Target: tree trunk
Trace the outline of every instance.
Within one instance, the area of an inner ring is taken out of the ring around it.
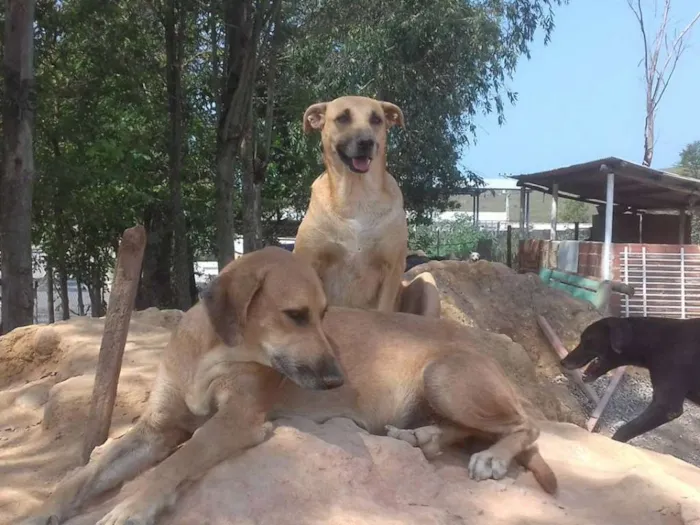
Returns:
[[[70,309],[68,289],[68,275],[66,269],[65,264],[62,260],[58,267],[59,273],[59,284],[60,288],[59,292],[61,304],[62,312],[62,319],[66,320],[70,319]]]
[[[136,304],[136,309],[144,309],[150,307],[166,308],[173,306],[171,274],[172,232],[168,225],[168,214],[161,205],[156,204],[149,207],[144,214],[144,224],[147,230],[147,242]]]
[[[48,318],[48,322],[52,325],[55,321],[54,296],[54,274],[52,265],[51,260],[47,259],[46,263],[47,283],[47,298]]]
[[[266,83],[266,102],[264,116],[265,120],[261,140],[257,140],[257,136],[254,115],[253,99],[250,99],[246,138],[243,143],[241,154],[244,165],[243,177],[244,252],[254,251],[263,247],[262,208],[262,190],[269,161],[272,139],[274,102],[276,90],[276,80],[278,56],[282,41],[282,33],[280,29],[281,9],[281,1],[277,0],[272,6],[272,17],[273,33],[270,41]],[[257,76],[257,64],[254,71]]]
[[[195,262],[193,250],[191,248],[188,250],[189,262],[189,287],[191,299],[191,303],[194,304],[198,302],[199,295],[196,282],[195,275]]]
[[[88,285],[88,290],[91,306],[91,317],[96,318],[101,317],[100,313],[102,308],[102,300],[101,291],[100,287],[96,288],[92,285]]]
[[[219,271],[235,257],[234,202],[235,168],[237,145],[234,141],[228,141],[217,144],[217,168],[215,190],[217,262]]]
[[[224,24],[226,28],[226,75],[222,88],[221,104],[222,108],[217,131],[217,154],[216,197],[217,259],[220,270],[234,257],[234,211],[235,163],[248,120],[248,111],[254,88],[258,60],[257,49],[266,14],[255,10],[252,0],[227,1],[224,5]]]
[[[261,186],[256,179],[254,148],[252,105],[251,101],[250,114],[246,132],[241,147],[241,158],[243,166],[242,173],[242,194],[243,216],[243,252],[248,253],[260,249],[262,245]]]
[[[90,281],[88,287],[91,305],[91,316],[94,318],[98,318],[104,316],[105,311],[103,297],[103,281],[98,269],[92,269],[90,276]]]
[[[81,317],[85,315],[85,310],[83,297],[82,288],[83,284],[79,276],[76,279],[77,291],[78,313]]]
[[[220,13],[219,10],[220,5],[219,0],[212,0],[210,8],[210,21],[211,59],[212,76],[211,77],[211,91],[213,95],[217,121],[221,118],[222,107],[221,102],[219,56],[219,36],[218,22]]]
[[[33,323],[33,290],[31,228],[32,206],[32,190],[34,174],[33,141],[32,134],[36,101],[36,94],[33,68],[34,38],[33,28],[35,5],[34,0],[5,0],[4,55],[4,78],[5,86],[3,116],[4,152],[4,168],[0,178],[0,251],[2,255],[2,332],[7,333],[15,328]]]
[[[653,100],[647,100],[647,106],[646,110],[647,112],[645,122],[644,147],[643,165],[649,167],[650,167],[653,159],[654,149],[654,132],[655,112]]]
[[[182,64],[184,49],[184,37],[186,12],[178,0],[169,0],[165,9],[166,71],[167,80],[168,110],[170,122],[169,131],[169,183],[174,242],[173,259],[173,293],[176,308],[187,310],[192,305],[189,287],[189,272],[186,222],[182,200],[182,170],[183,122]]]

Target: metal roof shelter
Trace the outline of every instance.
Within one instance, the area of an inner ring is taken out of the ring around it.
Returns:
[[[700,202],[700,180],[653,169],[615,157],[609,157],[592,161],[547,171],[516,176],[517,184],[521,189],[521,229],[529,222],[529,192],[534,191],[552,194],[551,233],[552,240],[556,239],[556,214],[559,196],[586,202],[605,205],[605,236],[603,254],[603,279],[609,278],[610,270],[610,248],[612,236],[613,207],[618,206],[633,212],[643,212],[663,210],[674,210],[681,215],[679,237],[683,239],[686,213]]]

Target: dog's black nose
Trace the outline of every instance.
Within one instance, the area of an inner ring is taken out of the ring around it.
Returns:
[[[335,359],[327,357],[322,364],[320,374],[325,388],[328,389],[338,388],[344,384],[344,376]]]
[[[367,156],[372,153],[374,149],[375,143],[374,139],[370,138],[364,138],[357,141],[357,145],[358,153],[364,154],[368,154]]]

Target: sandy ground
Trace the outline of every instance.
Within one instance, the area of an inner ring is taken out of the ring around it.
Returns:
[[[230,460],[202,480],[168,523],[255,524],[284,524],[295,511],[289,508],[289,498],[300,498],[308,504],[330,486],[342,491],[338,482],[345,479],[352,487],[338,497],[338,512],[320,519],[301,519],[294,523],[386,523],[555,524],[639,523],[700,525],[700,508],[695,490],[700,486],[699,471],[688,463],[699,465],[699,408],[691,405],[681,418],[631,442],[639,447],[617,444],[604,437],[644,408],[652,393],[644,372],[633,370],[619,387],[599,424],[599,434],[591,434],[570,425],[545,425],[541,447],[566,487],[560,503],[553,503],[534,490],[531,478],[515,475],[516,482],[475,484],[464,478],[463,464],[420,463],[423,475],[408,473],[417,457],[389,443],[388,438],[367,437],[356,428],[344,442],[333,427],[308,428],[308,423],[296,422],[290,431],[279,429],[272,440],[246,460],[244,474],[236,460]],[[77,317],[54,325],[25,327],[0,340],[0,525],[35,509],[65,473],[79,464],[79,453],[104,321]],[[570,394],[574,407],[568,400],[562,409],[574,418],[587,416],[593,408],[561,374],[534,320],[535,312],[546,316],[569,347],[576,343],[574,334],[596,314],[580,303],[542,289],[530,276],[511,275],[497,265],[448,263],[436,273],[450,316],[464,323],[507,336],[519,342],[536,364],[538,377]],[[115,437],[128,430],[144,408],[160,355],[181,312],[149,310],[133,314],[110,436]],[[265,513],[278,502],[263,498],[251,507],[251,487],[270,488],[282,499],[279,516]],[[287,453],[308,459],[303,467],[267,465],[265,454],[274,452],[278,457]],[[338,460],[338,449],[318,443],[317,436],[332,437],[344,452]],[[361,463],[369,456],[355,447],[359,438],[371,453],[371,463]],[[380,514],[382,504],[396,511],[393,521]],[[73,525],[94,524],[94,515],[75,521]],[[203,510],[212,499],[220,503],[221,510]],[[384,462],[404,466],[384,473]],[[683,462],[642,449],[670,454],[689,462]],[[202,521],[194,521],[191,509],[202,511]],[[594,383],[602,394],[607,378]],[[414,497],[401,496],[414,485]],[[358,474],[356,480],[347,477],[347,469]],[[267,467],[271,479],[260,481]],[[467,504],[477,496],[485,502]],[[354,519],[352,509],[363,509]],[[327,465],[313,458],[328,458]],[[286,488],[276,485],[277,475]]]
[[[400,441],[365,433],[348,420],[334,419],[321,426],[299,417],[279,422],[273,436],[263,444],[218,465],[186,491],[173,511],[158,522],[164,525],[288,525],[591,525],[601,523],[612,525],[697,525],[700,521],[700,470],[676,459],[615,442],[566,423],[544,423],[539,447],[559,478],[560,491],[554,498],[544,493],[530,474],[515,466],[503,481],[474,482],[467,477],[465,451],[452,451],[429,463],[419,451]],[[3,368],[12,378],[0,377],[0,524],[8,524],[36,509],[64,474],[79,464],[79,453],[103,322],[90,319],[77,319],[50,327],[33,327],[14,340],[14,359],[25,357],[23,372],[9,366]],[[162,351],[178,314],[151,312],[135,314],[128,339],[111,434],[112,439],[124,433],[141,413]],[[85,509],[85,513],[69,521],[66,525],[92,525],[122,499],[139,492],[138,478],[114,496]]]

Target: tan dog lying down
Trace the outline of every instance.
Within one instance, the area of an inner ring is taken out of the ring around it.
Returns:
[[[173,504],[183,486],[226,458],[264,441],[272,426],[267,420],[289,413],[305,414],[319,422],[334,416],[348,416],[372,433],[389,435],[421,447],[428,457],[438,453],[440,448],[476,434],[490,439],[495,444],[470,458],[468,469],[473,479],[503,478],[513,457],[530,469],[546,492],[555,493],[557,480],[533,444],[540,433],[524,412],[516,392],[497,364],[483,355],[461,347],[460,334],[465,328],[447,321],[406,314],[386,314],[374,311],[328,308],[318,275],[296,256],[280,248],[266,248],[232,261],[213,282],[201,301],[184,315],[165,351],[145,413],[128,433],[106,446],[103,453],[60,483],[37,517],[27,519],[24,524],[58,523],[75,514],[84,503],[157,464],[137,481],[139,489],[102,519],[100,525],[152,525],[161,511]]]
[[[402,193],[396,181],[386,168],[387,130],[394,125],[404,127],[404,117],[400,108],[393,104],[364,97],[348,96],[310,106],[305,112],[303,120],[305,132],[321,130],[325,172],[313,182],[309,206],[297,234],[294,251],[315,268],[321,278],[330,305],[372,309],[388,312],[397,310],[437,317],[441,314],[439,294],[433,278],[427,271],[410,282],[402,282],[408,247],[408,231]]]

